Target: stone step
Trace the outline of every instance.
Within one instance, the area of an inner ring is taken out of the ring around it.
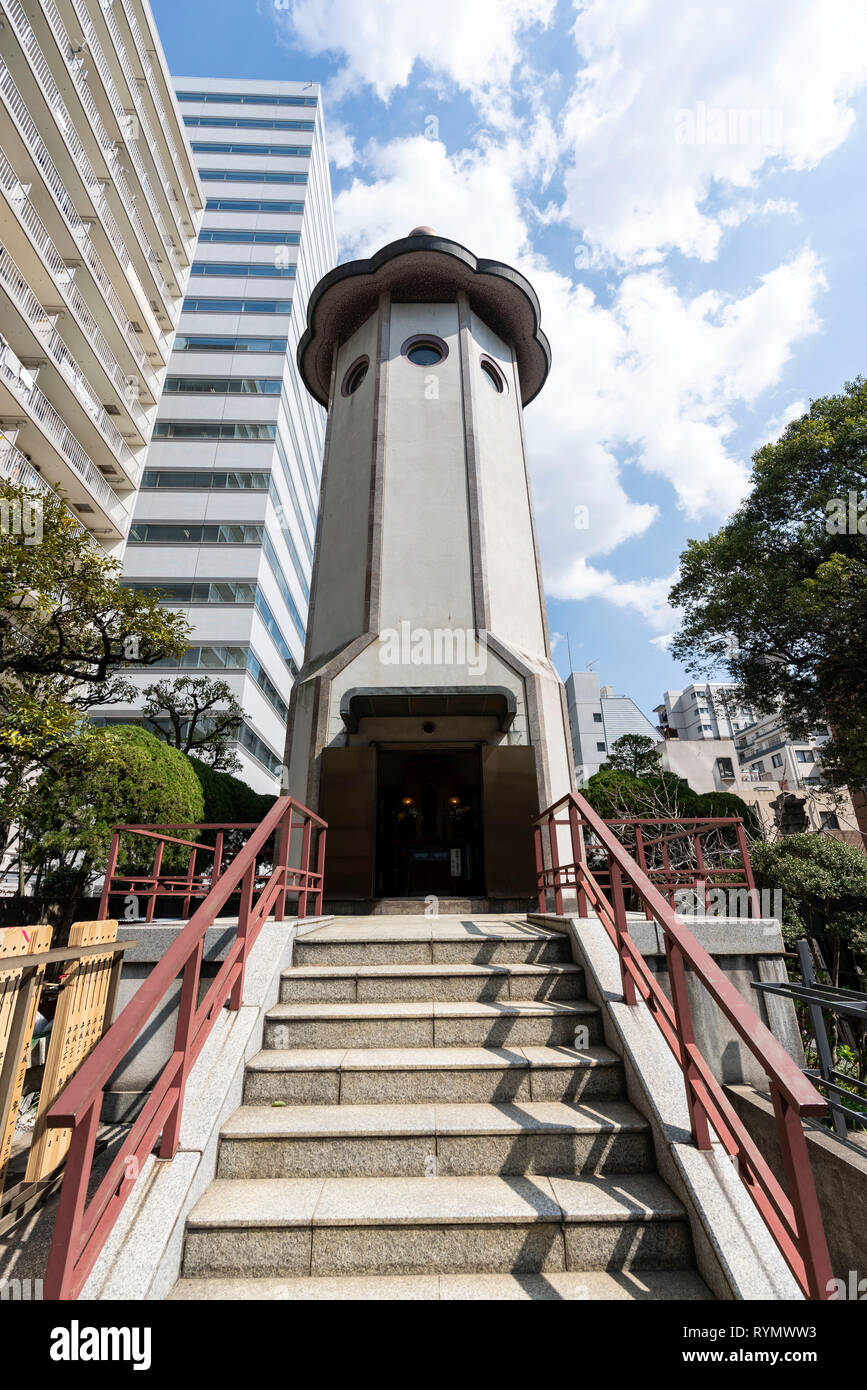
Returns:
[[[691,1241],[683,1207],[657,1176],[642,1174],[609,1179],[593,1176],[328,1179],[215,1179],[188,1216],[182,1275],[203,1278],[234,1276],[332,1276],[468,1273],[522,1274],[585,1270],[680,1270],[691,1263]]]
[[[597,1007],[584,999],[570,1002],[458,1002],[446,1003],[402,1002],[343,1004],[313,1003],[279,1003],[267,1012],[264,1029],[264,1048],[299,1048],[380,1047],[405,1048],[463,1046],[484,1047],[574,1045],[577,1028],[583,1030],[576,1041],[582,1048],[602,1041],[601,1019]]]
[[[446,1274],[391,1276],[264,1278],[187,1278],[179,1280],[169,1296],[170,1301],[203,1301],[226,1300],[251,1301],[562,1301],[712,1301],[713,1296],[696,1272],[684,1270],[610,1273],[594,1271],[535,1274]]]
[[[496,1105],[474,1103],[425,1105],[243,1106],[226,1122],[221,1132],[217,1173],[219,1178],[350,1177],[447,1177],[492,1174],[545,1175],[591,1172],[613,1174],[646,1172],[653,1168],[653,1150],[648,1123],[625,1101],[590,1104],[551,1102]]]
[[[420,924],[418,919],[408,918],[405,923],[365,919],[363,926],[345,926],[339,921],[296,939],[292,963],[297,966],[330,965],[364,966],[398,964],[563,964],[572,962],[569,936],[516,920],[494,924],[435,918]]]
[[[605,1046],[574,1050],[566,1046],[505,1048],[321,1049],[275,1049],[259,1051],[247,1064],[244,1094],[245,1104],[267,1104],[279,1099],[291,1105],[375,1104],[380,1103],[560,1101],[620,1098],[626,1093],[622,1061]]]
[[[370,1002],[407,1001],[444,1002],[510,1000],[573,1000],[584,996],[583,970],[571,963],[539,965],[525,963],[485,965],[453,963],[449,964],[420,964],[353,966],[294,966],[282,973],[280,997],[282,1002]]]

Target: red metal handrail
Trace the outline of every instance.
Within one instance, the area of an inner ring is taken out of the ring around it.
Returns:
[[[298,917],[306,916],[309,897],[313,899],[313,915],[321,915],[326,823],[291,797],[280,797],[224,872],[215,878],[201,905],[47,1113],[48,1125],[73,1129],[43,1288],[47,1299],[77,1298],[136,1180],[142,1164],[160,1138],[158,1157],[170,1159],[177,1149],[187,1078],[222,1008],[240,1009],[248,955],[270,913],[280,922],[285,916],[287,894],[298,893]],[[87,1199],[104,1088],[178,977],[182,979],[173,1052],[95,1192]],[[202,1001],[198,1001],[205,933],[234,894],[241,893],[236,937]],[[191,828],[224,831],[250,827],[128,826],[116,829],[102,902],[107,907],[121,833],[148,834]],[[273,835],[275,844],[272,867],[255,901],[258,856]],[[299,866],[289,865],[292,830],[301,830]],[[172,835],[158,836],[156,855]],[[311,868],[315,834],[315,868]]]
[[[635,860],[650,880],[668,899],[673,908],[677,908],[676,893],[689,889],[708,909],[710,896],[716,890],[744,892],[752,917],[760,917],[761,909],[750,860],[744,824],[740,817],[637,817],[605,820],[604,824],[613,829],[626,828],[632,831],[635,841]],[[706,862],[707,847],[701,840],[715,830],[733,832],[742,864],[713,867]],[[671,845],[684,840],[688,841],[694,863],[692,867],[676,868],[671,865]],[[649,920],[653,915],[645,904],[645,916]],[[648,862],[652,857],[661,862],[654,865]]]
[[[814,1300],[834,1298],[832,1272],[801,1117],[825,1115],[827,1103],[681,920],[639,864],[580,794],[570,793],[543,812],[534,822],[540,912],[547,909],[547,891],[552,889],[557,913],[563,912],[563,888],[576,889],[580,915],[586,916],[589,900],[618,953],[625,1002],[630,1006],[644,1000],[683,1072],[693,1140],[700,1149],[710,1149],[712,1128],[730,1157],[737,1162],[739,1175],[805,1296]],[[790,1197],[777,1180],[696,1044],[687,984],[687,965],[719,1007],[768,1077]],[[671,999],[663,990],[630,936],[624,898],[624,881],[632,887],[664,933]],[[610,902],[587,864],[584,837],[585,827],[607,852],[610,881]],[[560,864],[558,828],[568,826],[573,860]],[[547,827],[547,853],[543,835]]]

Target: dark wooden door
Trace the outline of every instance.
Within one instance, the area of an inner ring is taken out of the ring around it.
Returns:
[[[486,890],[488,897],[533,897],[537,891],[532,820],[539,812],[535,757],[533,746],[495,746],[482,749],[483,806]]]
[[[319,810],[327,825],[325,872],[325,897],[331,899],[370,898],[373,894],[376,791],[376,750],[369,747],[324,749],[322,755]]]

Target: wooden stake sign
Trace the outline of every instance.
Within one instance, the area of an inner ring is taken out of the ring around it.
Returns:
[[[71,1129],[48,1128],[44,1117],[61,1092],[100,1039],[103,1033],[113,959],[113,954],[86,956],[71,964],[63,980],[50,1038],[37,1119],[25,1179],[27,1183],[45,1177],[56,1169],[66,1156],[71,1139]],[[78,923],[70,928],[70,947],[116,942],[118,921],[104,921]]]
[[[6,928],[0,931],[0,1196],[4,1186],[30,1054],[31,1043],[45,970],[43,965],[26,976],[23,967],[2,970],[2,958],[40,953],[49,950],[53,930],[49,925],[23,928]]]

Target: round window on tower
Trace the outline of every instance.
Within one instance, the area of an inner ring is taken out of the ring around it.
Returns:
[[[356,392],[365,379],[369,368],[369,359],[366,355],[352,362],[344,377],[341,390],[344,396],[349,396]]]
[[[445,360],[448,354],[448,345],[441,339],[433,335],[415,335],[405,341],[400,351],[410,362],[421,367],[432,367]]]
[[[499,394],[505,393],[507,389],[505,379],[497,365],[490,358],[482,357],[480,364],[482,373],[485,380],[489,386]]]

